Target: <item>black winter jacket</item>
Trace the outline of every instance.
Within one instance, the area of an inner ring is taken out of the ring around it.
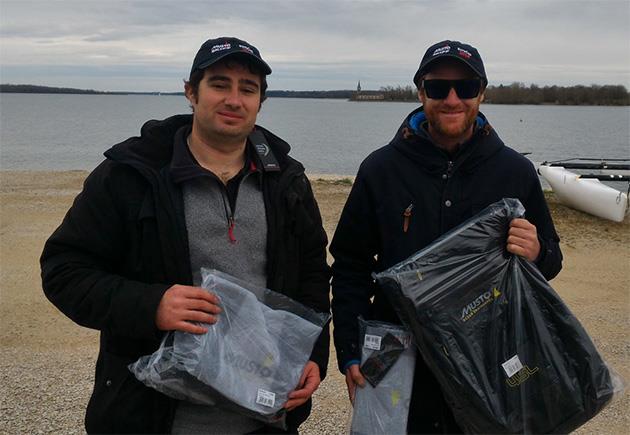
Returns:
[[[448,231],[476,214],[490,204],[505,197],[518,198],[526,209],[526,218],[536,226],[542,251],[536,265],[547,279],[553,278],[560,271],[562,258],[557,236],[534,167],[525,157],[505,146],[483,115],[479,114],[474,135],[453,157],[433,143],[425,130],[411,122],[425,117],[420,107],[407,117],[390,143],[369,155],[361,165],[329,249],[335,260],[333,266],[333,310],[334,336],[339,368],[343,372],[349,362],[361,359],[357,317],[400,323],[387,299],[372,279],[372,273],[381,271],[405,259]],[[435,432],[458,430],[457,426],[452,426],[450,411],[445,407],[436,381],[419,357],[416,369],[409,430]]]
[[[41,258],[43,287],[46,295],[62,312],[80,325],[100,330],[100,349],[96,367],[95,386],[87,409],[85,423],[88,432],[170,432],[176,402],[142,384],[127,369],[128,364],[158,348],[163,334],[155,326],[155,314],[163,293],[173,284],[192,285],[182,194],[178,186],[171,181],[169,168],[175,131],[193,121],[191,115],[178,115],[162,121],[149,121],[142,128],[141,137],[132,137],[105,152],[107,159],[91,173],[60,226],[46,243]],[[266,130],[256,127],[263,132],[281,167],[281,172],[266,172],[263,177],[263,194],[266,206],[268,231],[267,266],[268,287],[291,297],[321,312],[329,312],[329,269],[326,263],[326,237],[317,205],[302,165],[288,156],[289,145]],[[329,347],[328,328],[324,329],[310,358],[318,364],[323,379],[326,373]],[[310,401],[288,415],[287,422],[294,429],[309,415]]]

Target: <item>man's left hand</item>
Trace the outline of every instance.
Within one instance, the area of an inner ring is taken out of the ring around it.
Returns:
[[[290,411],[306,402],[317,389],[321,381],[319,367],[314,361],[308,361],[304,369],[296,390],[293,391],[288,395],[289,399],[283,407]]]
[[[511,221],[507,241],[507,248],[508,252],[521,256],[532,262],[537,259],[541,249],[537,234],[536,227],[527,220],[526,219],[516,218]]]

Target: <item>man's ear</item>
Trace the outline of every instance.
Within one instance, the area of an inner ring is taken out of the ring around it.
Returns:
[[[184,89],[186,98],[188,99],[191,104],[196,104],[197,102],[197,98],[192,87],[189,82],[185,81]]]
[[[424,105],[426,97],[424,94],[422,87],[420,90],[419,88],[417,92],[419,101]]]

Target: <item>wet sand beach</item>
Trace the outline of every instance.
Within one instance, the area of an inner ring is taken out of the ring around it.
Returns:
[[[42,293],[38,261],[44,242],[60,222],[87,175],[86,171],[45,172],[0,171],[0,433],[83,433],[83,415],[92,387],[94,365],[98,348],[98,333],[75,325],[48,302]],[[564,269],[551,283],[584,326],[608,363],[630,383],[630,218],[618,224],[563,207],[550,193],[548,200],[559,235],[564,256]],[[347,431],[350,409],[343,378],[336,368],[336,360],[332,348],[329,375],[316,392],[312,416],[302,427],[303,434],[343,433]],[[312,175],[311,179],[322,213],[327,232],[330,238],[352,183],[351,178]],[[630,393],[626,393],[576,433],[618,434],[630,432]]]

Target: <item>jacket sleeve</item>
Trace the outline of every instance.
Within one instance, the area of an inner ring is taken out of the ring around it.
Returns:
[[[295,218],[305,223],[309,222],[309,227],[302,230],[299,246],[299,271],[301,295],[301,302],[317,311],[328,314],[330,313],[330,299],[329,295],[330,283],[330,269],[327,263],[327,237],[324,229],[320,212],[310,184],[307,178],[303,175],[298,182],[302,184],[302,192],[301,199],[306,216]],[[326,376],[329,357],[330,341],[329,322],[324,327],[314,347],[310,359],[318,364],[322,380]]]
[[[539,256],[535,263],[542,275],[548,280],[553,279],[561,271],[563,258],[559,243],[559,237],[556,231],[538,178],[532,165],[531,184],[530,193],[524,204],[525,210],[525,216],[530,222],[536,226],[541,249]]]
[[[40,259],[43,289],[46,296],[56,307],[79,325],[132,338],[156,339],[160,334],[155,324],[155,314],[162,295],[169,286],[162,284],[151,284],[127,279],[119,274],[127,249],[125,230],[126,221],[117,200],[128,189],[122,177],[116,177],[114,164],[106,161],[94,170],[86,180],[82,191],[76,198],[61,224],[47,241]]]
[[[376,269],[376,255],[378,251],[378,233],[375,222],[375,207],[360,169],[343,210],[332,241],[330,251],[334,258],[332,286],[332,306],[334,329],[333,333],[339,369],[343,374],[348,362],[360,360],[358,316],[369,318],[370,310],[370,299],[375,294],[375,284],[371,275]]]

